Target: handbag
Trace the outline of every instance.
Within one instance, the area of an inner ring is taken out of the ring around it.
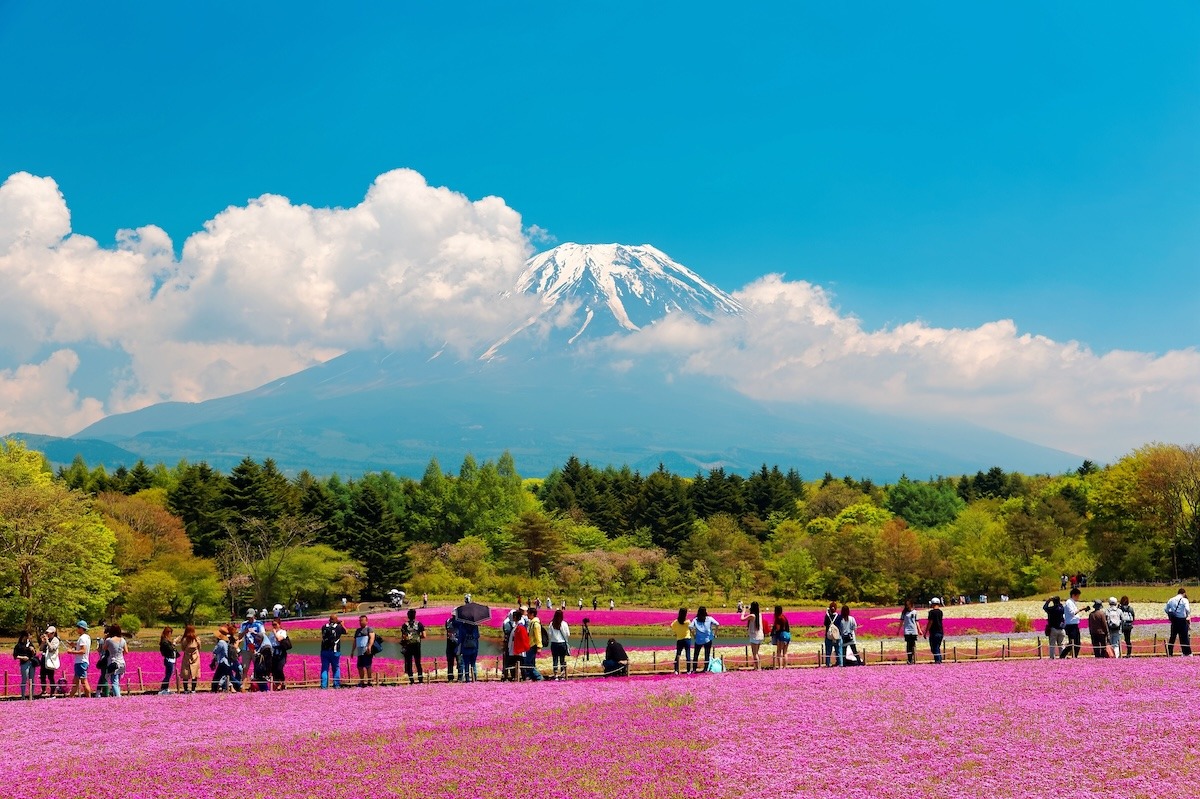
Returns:
[[[713,658],[708,661],[706,671],[710,673],[724,673],[725,671],[722,658]]]

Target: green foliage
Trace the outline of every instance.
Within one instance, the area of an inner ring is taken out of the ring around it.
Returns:
[[[125,613],[119,617],[118,623],[123,634],[127,637],[136,637],[137,633],[140,632],[143,626],[142,620],[135,613]]]
[[[902,477],[899,482],[888,490],[885,506],[889,511],[902,518],[911,526],[926,529],[942,526],[953,521],[966,504],[949,484],[938,485],[910,481],[907,477]]]

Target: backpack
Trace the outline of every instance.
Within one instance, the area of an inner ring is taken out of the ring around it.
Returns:
[[[1110,606],[1106,613],[1107,624],[1110,631],[1120,631],[1122,624],[1122,619],[1123,615],[1119,608],[1115,606]]]
[[[539,641],[535,644],[540,648],[545,648],[549,647],[549,636],[547,626],[539,623],[538,625],[539,635]]]
[[[322,636],[322,650],[327,651],[333,651],[337,646],[341,638],[336,625],[327,624],[321,628]]]
[[[840,641],[842,637],[840,630],[835,619],[831,619],[825,633],[826,640],[831,641]]]
[[[725,669],[723,663],[723,658],[715,657],[708,661],[707,668],[707,672],[712,673],[724,673]]]
[[[383,650],[384,640],[376,631],[374,634],[374,639],[371,645],[369,652],[372,656],[380,654]]]
[[[407,647],[414,646],[420,644],[420,632],[421,628],[419,623],[413,623],[412,625],[405,623],[401,629],[401,645]]]
[[[453,616],[444,623],[447,644],[457,644],[458,640],[457,628]]]
[[[1131,630],[1134,622],[1134,614],[1131,608],[1125,608],[1121,610],[1121,622],[1122,630],[1127,631]]]

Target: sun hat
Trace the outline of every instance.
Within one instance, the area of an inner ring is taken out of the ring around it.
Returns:
[[[932,605],[939,605],[941,604],[941,600],[937,597],[933,597],[930,601],[931,606]]]
[[[89,629],[87,622],[83,620],[79,620],[76,624],[76,628],[79,628],[85,630]]]
[[[1102,603],[1098,600],[1094,600],[1093,603],[1093,608],[1094,610],[1098,610],[1102,607]]]
[[[53,625],[51,625],[46,628],[45,632],[48,634],[57,634],[57,628]]]
[[[1109,596],[1108,603],[1110,605],[1116,605],[1118,604],[1118,600],[1114,597]]]

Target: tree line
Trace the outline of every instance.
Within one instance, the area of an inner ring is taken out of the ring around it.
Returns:
[[[432,459],[420,480],[373,472],[355,478],[284,475],[271,460],[245,459],[226,474],[202,462],[91,468],[80,458],[52,473],[41,455],[9,440],[0,457],[0,625],[10,630],[47,618],[132,616],[148,625],[165,618],[202,622],[224,617],[246,605],[265,607],[301,599],[318,608],[341,596],[378,600],[391,588],[439,594],[590,596],[672,601],[692,595],[763,596],[881,602],[965,593],[1025,595],[1057,586],[1060,574],[1083,572],[1101,580],[1144,581],[1178,580],[1200,574],[1200,454],[1195,446],[1148,444],[1104,468],[1086,461],[1070,474],[1029,476],[996,467],[961,477],[903,478],[890,485],[829,474],[808,482],[795,470],[766,465],[746,476],[715,468],[684,476],[660,468],[645,476],[627,467],[596,467],[573,456],[543,479],[522,479],[510,454],[481,464],[468,455],[454,474]]]

